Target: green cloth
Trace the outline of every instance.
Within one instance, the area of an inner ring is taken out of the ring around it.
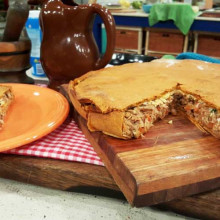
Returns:
[[[175,59],[175,56],[171,55],[164,55],[160,58],[165,59]]]
[[[178,29],[185,35],[187,34],[194,20],[194,18],[198,15],[193,10],[190,4],[170,3],[168,3],[170,4],[154,4],[150,10],[149,19],[149,25],[152,26],[161,21],[173,20]]]

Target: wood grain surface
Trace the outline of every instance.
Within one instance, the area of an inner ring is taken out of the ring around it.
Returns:
[[[31,49],[31,41],[28,39],[20,39],[19,41],[7,42],[0,42],[0,54],[3,53],[16,53],[21,52],[21,53],[25,51],[30,51]]]
[[[33,157],[14,155],[10,155],[0,154],[0,177],[37,185],[56,189],[72,191],[79,191],[85,193],[89,193],[115,197],[122,197],[118,187],[113,179],[105,167],[75,162],[62,161],[58,160]],[[200,219],[220,219],[220,189],[188,197],[186,197],[157,205],[156,208],[167,209],[192,217],[196,217]]]
[[[75,162],[63,161],[51,159],[14,155],[0,154],[0,177],[10,179],[40,186],[62,190],[86,193],[95,194],[105,196],[115,197],[123,199],[122,193],[120,192],[118,187],[105,167]],[[177,213],[192,217],[196,217],[200,219],[205,219],[216,220],[220,219],[220,190],[210,191],[211,192],[191,196],[158,205],[153,207],[160,209],[165,209],[177,212]]]
[[[220,185],[220,141],[207,134],[203,133],[189,121],[182,116],[169,116],[165,119],[158,122],[148,133],[144,138],[132,140],[121,140],[107,136],[99,132],[92,133],[88,131],[85,120],[78,116],[78,123],[83,132],[103,161],[119,187],[122,191],[127,199],[132,205],[139,206],[151,205],[165,202],[195,194],[218,188]],[[167,124],[171,119],[174,124]]]
[[[4,73],[17,72],[30,68],[30,57],[31,45],[31,41],[28,39],[24,39],[19,41],[11,42],[0,42],[0,73]]]
[[[172,158],[178,164],[180,161],[181,166],[175,167],[175,163],[171,165],[171,171],[174,167],[180,170],[180,181],[188,180],[188,184],[190,178],[181,174],[185,161],[193,166],[193,161],[195,161],[202,156],[197,155],[197,150],[193,150],[195,144],[191,146],[188,142],[196,143],[200,139],[206,139],[209,144],[213,141],[217,143],[214,154],[212,154],[209,161],[214,168],[218,166],[218,171],[214,174],[214,179],[183,185],[182,183],[181,187],[176,187],[147,194],[141,196],[137,194],[133,197],[131,204],[138,206],[149,205],[174,200],[174,204],[170,202],[172,208],[179,212],[183,206],[185,208],[183,199],[183,204],[175,202],[177,198],[181,198],[190,195],[219,188],[220,184],[220,179],[215,177],[215,175],[219,176],[219,141],[211,136],[202,132],[187,119],[182,116],[168,116],[165,120],[161,121],[149,131],[147,138],[129,141],[121,140],[104,135],[100,132],[90,133],[87,128],[85,120],[79,116],[77,112],[73,110],[73,116],[84,133],[104,162],[110,172],[113,176],[123,193],[126,191],[125,197],[129,200],[130,193],[132,193],[128,190],[129,182],[128,180],[124,185],[123,178],[127,179],[130,174],[126,166],[124,172],[118,174],[117,170],[118,166],[116,162],[116,154],[120,155],[124,152],[129,154],[134,159],[133,151],[139,150],[142,151],[147,148],[152,149],[153,153],[156,146],[166,146],[175,143],[180,143],[186,141],[187,146],[183,145],[182,148],[177,147],[177,156],[171,156],[173,153],[172,147],[169,147],[171,155],[168,153],[168,157]],[[195,162],[194,166],[189,167],[185,170],[189,173],[192,171],[194,177],[200,177],[199,168]],[[213,197],[216,202],[212,210],[216,215],[213,216],[220,216],[218,210],[220,206],[220,196]],[[193,217],[193,212],[199,215],[200,211],[196,209],[196,201],[193,206],[188,206],[187,210]],[[62,85],[62,92],[68,99],[67,89],[67,85]],[[207,159],[210,155],[210,153],[201,149],[201,152]],[[169,172],[163,168],[165,161],[162,160],[161,167],[169,177]],[[175,184],[176,180],[176,176],[171,173],[171,177],[175,180],[170,184]],[[132,174],[130,179],[133,180],[135,185],[140,183],[134,179]],[[142,152],[139,156],[134,158],[139,161],[142,156]],[[211,158],[212,156],[218,160],[216,164]],[[201,168],[204,166],[203,159],[200,162]],[[185,150],[185,146],[187,150],[192,150],[192,155],[187,151]],[[123,162],[118,165],[127,166]],[[144,156],[143,163],[147,160]],[[159,158],[161,161],[161,155],[157,155]],[[163,185],[163,178],[160,184]],[[167,123],[172,120],[172,124]],[[203,146],[205,146],[205,141],[203,141]],[[153,161],[153,166],[155,166],[155,161]],[[167,207],[169,207],[168,203],[165,203]],[[209,143],[209,137],[212,141]],[[213,217],[212,213],[209,217]],[[167,179],[169,184],[170,179]],[[123,175],[121,179],[120,174]],[[193,156],[195,153],[195,159]],[[138,193],[136,189],[135,193]]]
[[[83,163],[72,162],[41,158],[31,157],[26,156],[10,155],[0,154],[0,176],[4,178],[11,179],[27,183],[35,184],[41,186],[57,189],[64,190],[69,190],[76,187],[81,186],[101,187],[110,189],[115,190],[119,190],[119,189],[108,172],[104,167]]]

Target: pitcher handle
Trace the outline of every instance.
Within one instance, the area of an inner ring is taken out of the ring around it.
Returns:
[[[93,4],[92,7],[95,13],[97,13],[101,17],[104,22],[105,28],[106,28],[107,38],[107,45],[105,53],[103,57],[98,59],[95,65],[96,69],[99,69],[105,67],[106,64],[111,60],[113,52],[114,52],[115,44],[115,22],[113,17],[109,10],[97,4]]]

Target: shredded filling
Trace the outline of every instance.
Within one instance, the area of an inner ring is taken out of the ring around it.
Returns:
[[[167,93],[167,94],[163,96],[159,99],[153,101],[145,102],[140,105],[139,106],[128,109],[125,113],[124,121],[123,126],[123,136],[129,138],[133,138],[131,137],[137,138],[139,137],[148,131],[151,126],[153,126],[153,123],[159,119],[162,119],[172,111],[173,111],[173,97],[172,93]]]
[[[182,105],[182,107],[187,116],[188,116],[201,126],[206,130],[207,130],[211,133],[216,137],[220,138],[220,113],[216,108],[212,107],[211,108],[208,104],[192,95],[188,94],[182,95],[182,96],[177,103],[181,103],[178,105]]]
[[[7,106],[10,106],[8,105],[12,102],[11,101],[13,98],[12,93],[11,95],[10,91],[7,91],[0,99],[0,126],[1,128],[4,123],[4,119],[7,111]]]
[[[203,101],[198,99],[190,94],[185,94],[179,90],[168,93],[156,100],[147,102],[147,101],[138,106],[130,108],[125,112],[123,127],[123,136],[127,138],[139,138],[149,130],[149,128],[153,126],[153,123],[160,119],[162,119],[170,113],[177,114],[177,111],[184,111],[188,117],[192,119],[201,126],[203,127],[215,136],[220,138],[220,114],[218,110],[209,106],[208,104]]]

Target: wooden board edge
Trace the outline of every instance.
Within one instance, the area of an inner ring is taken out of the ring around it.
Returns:
[[[215,190],[200,194],[191,196],[192,197],[187,197],[157,205],[155,206],[156,208],[169,210],[183,215],[200,219],[215,220],[219,220],[220,218],[220,188],[219,190]]]
[[[0,154],[0,177],[3,178],[14,180],[30,184],[51,188],[62,190],[69,190],[79,186],[95,187],[99,187],[119,191],[119,189],[115,183],[111,176],[105,168],[101,166],[94,165],[76,162],[74,163],[70,161],[64,161],[47,158],[42,158],[27,156],[3,154]],[[47,177],[50,176],[50,178]]]
[[[78,124],[79,126],[83,131],[83,132],[90,141],[91,141],[91,135],[94,139],[92,144],[98,154],[104,162],[109,171],[112,175],[115,181],[121,190],[123,191],[124,188],[126,183],[124,181],[117,172],[111,167],[115,165],[111,162],[100,149],[97,145],[97,141],[98,139],[100,144],[100,135],[98,134],[99,132],[92,133],[92,134],[88,131],[89,130],[83,127],[85,126],[80,126],[83,122],[78,120],[78,114],[76,111],[75,114],[74,118]],[[148,203],[142,204],[142,202],[140,206],[141,197],[139,196],[137,196],[137,192],[134,193],[134,191],[129,191],[130,195],[125,195],[128,201],[131,205],[139,207],[149,205],[153,205],[157,203],[153,202],[151,203],[153,204],[146,204]],[[172,190],[173,192],[177,189],[173,189],[172,189],[167,192],[172,194]],[[169,199],[164,202],[166,202],[170,201],[174,199],[178,199],[176,196],[175,198]],[[195,193],[199,193],[203,192],[203,190],[199,190]],[[186,196],[189,195],[196,194],[194,193],[188,193],[190,194],[186,194]],[[219,187],[220,186],[216,186],[212,189],[215,189]],[[177,187],[178,190],[179,189],[181,189],[182,185],[181,187]],[[187,187],[191,187],[188,185],[186,187],[187,190]],[[206,190],[210,190],[213,188],[209,189]],[[134,181],[135,183],[135,178]],[[213,186],[215,185],[214,183]],[[168,190],[163,190],[166,191]]]
[[[101,159],[105,165],[107,169],[112,176],[116,183],[123,193],[129,203],[133,206],[133,202],[135,197],[134,194],[137,194],[133,192],[126,187],[124,182],[120,176],[112,167],[112,165],[107,156],[101,150],[98,145],[98,144],[100,141],[100,132],[95,132],[91,134],[88,130],[88,129],[84,127],[85,123],[85,119],[79,116],[77,121],[78,125],[82,131],[83,133],[89,141],[98,155]]]
[[[143,195],[140,196],[140,195],[135,198],[134,203],[135,206],[138,207],[154,205],[161,203],[164,203],[175,200],[185,197],[204,192],[209,191],[220,188],[220,177],[217,178],[208,180],[202,182],[196,183],[191,184],[180,187],[164,190]]]

